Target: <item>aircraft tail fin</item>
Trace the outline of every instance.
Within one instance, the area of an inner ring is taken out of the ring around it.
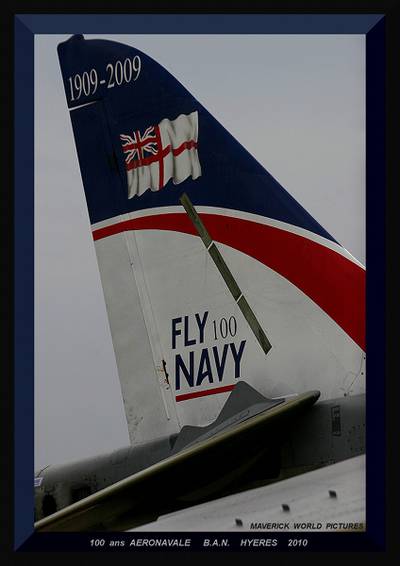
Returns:
[[[119,43],[74,36],[57,47],[71,117],[114,346],[131,440],[135,442],[178,431],[185,424],[202,425],[217,417],[229,392],[243,376],[266,395],[314,389],[331,392],[347,386],[348,375],[356,373],[365,344],[364,269],[232,136],[166,69],[139,50]],[[210,238],[210,244],[204,247],[195,224],[181,203],[184,192]],[[341,365],[339,370],[333,366],[332,348]],[[320,382],[321,370],[327,379],[325,389]],[[248,309],[240,308],[244,295]]]

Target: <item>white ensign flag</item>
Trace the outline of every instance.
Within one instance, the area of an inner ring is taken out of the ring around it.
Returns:
[[[138,130],[120,135],[126,165],[128,185],[128,198],[141,195],[148,189],[158,192],[171,178],[174,184],[179,184],[190,176],[195,180],[202,174],[197,151],[198,139],[198,114],[196,110],[187,116],[182,114],[174,120],[163,119],[158,125],[148,127],[143,133]]]

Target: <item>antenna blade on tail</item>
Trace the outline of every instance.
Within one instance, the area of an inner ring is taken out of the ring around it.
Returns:
[[[187,194],[183,192],[180,201],[202,240],[208,252],[236,302],[253,333],[265,354],[268,354],[272,346],[267,337],[257,318],[239,287],[236,281],[215,243],[211,238],[200,217],[197,213]]]

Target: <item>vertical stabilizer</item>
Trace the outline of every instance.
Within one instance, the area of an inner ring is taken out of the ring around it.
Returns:
[[[355,394],[364,391],[365,367],[365,270],[234,138],[167,70],[137,49],[118,43],[75,36],[59,45],[59,56],[92,229],[132,443],[180,430],[183,425],[207,425],[218,416],[230,392],[241,379],[270,399],[312,390],[321,390],[321,398]],[[192,218],[182,204],[192,202]],[[204,246],[202,234],[210,238]]]

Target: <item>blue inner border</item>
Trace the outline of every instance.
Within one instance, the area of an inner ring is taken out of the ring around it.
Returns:
[[[367,305],[366,332],[367,356],[366,389],[367,393],[366,412],[366,455],[367,507],[366,520],[368,533],[383,546],[385,539],[385,469],[386,447],[385,420],[385,352],[386,348],[385,323],[385,269],[386,265],[385,244],[385,195],[386,183],[385,158],[385,21],[381,20],[367,35],[366,40],[366,223],[366,255],[367,277],[366,301]]]
[[[17,17],[34,33],[39,34],[71,33],[98,34],[124,33],[131,34],[137,33],[148,34],[277,34],[365,34],[382,18],[382,14],[353,14],[349,15],[333,14],[328,15],[314,14],[293,14],[289,15],[281,14],[236,14],[199,14],[195,15],[181,14],[124,14],[60,15],[47,14],[43,15],[22,14]]]
[[[384,231],[385,227],[384,96],[384,18],[383,14],[323,15],[222,15],[145,15],[141,14],[111,15],[37,15],[23,14],[15,17],[15,140],[29,140],[30,151],[25,151],[23,167],[15,162],[15,233],[15,414],[14,418],[15,432],[15,503],[14,546],[18,548],[33,534],[34,506],[33,476],[34,472],[34,190],[34,34],[107,34],[111,33],[190,34],[214,33],[225,34],[367,34],[366,48],[367,68],[367,265],[367,388],[369,401],[367,405],[367,536],[383,549],[385,537],[385,423],[384,384],[385,334],[383,301],[375,299],[385,297],[385,250]]]
[[[15,216],[14,220],[15,254],[15,282],[14,291],[15,295],[14,326],[15,331],[14,416],[14,491],[15,516],[14,521],[14,542],[16,549],[33,531],[34,513],[33,509],[34,425],[34,35],[16,18],[15,26],[15,156],[20,155],[18,144],[21,139],[25,140],[27,150],[24,154],[22,164],[15,159]]]

